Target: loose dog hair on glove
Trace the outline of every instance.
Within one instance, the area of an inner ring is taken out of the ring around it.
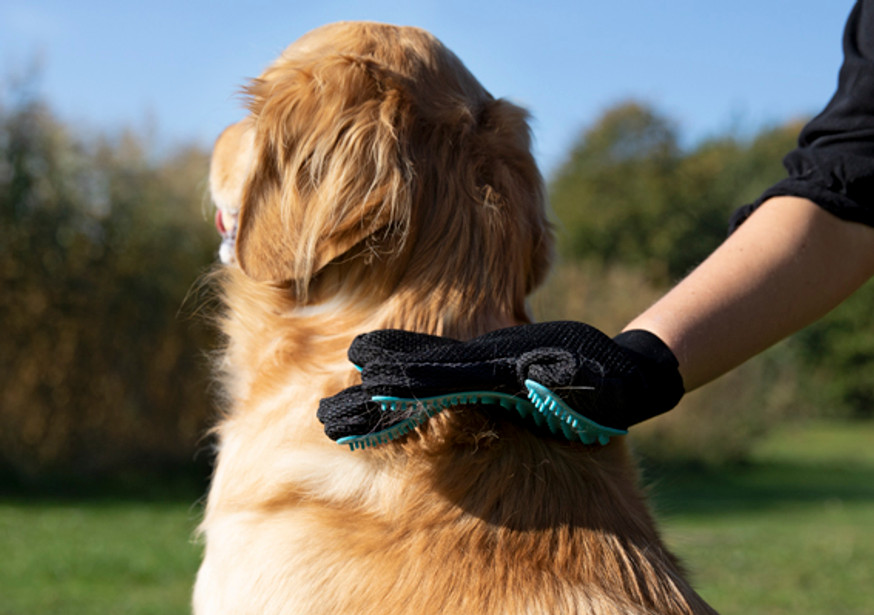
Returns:
[[[217,207],[224,265],[216,275],[225,308],[219,323],[226,342],[218,367],[226,406],[215,431],[218,455],[201,530],[206,546],[194,593],[195,613],[204,614],[575,614],[714,613],[684,580],[682,569],[660,540],[622,436],[597,447],[536,433],[507,415],[480,405],[454,407],[388,445],[353,452],[327,438],[315,414],[321,400],[361,381],[345,352],[356,335],[388,327],[467,340],[499,328],[529,322],[525,299],[547,273],[552,246],[542,181],[531,154],[526,112],[509,102],[493,98],[447,48],[422,29],[346,21],[320,28],[297,40],[247,88],[250,114],[219,137],[212,157],[210,188]]]

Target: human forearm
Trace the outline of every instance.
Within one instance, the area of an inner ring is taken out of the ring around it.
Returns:
[[[792,333],[815,321],[844,300],[874,273],[874,228],[841,221],[808,200],[794,197],[776,197],[765,203],[705,261],[664,297],[630,323],[625,330],[642,329],[654,333],[668,345],[677,357],[687,391],[705,384]]]

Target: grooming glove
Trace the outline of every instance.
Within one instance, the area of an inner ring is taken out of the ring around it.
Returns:
[[[381,412],[371,398],[377,396],[420,399],[443,394],[473,391],[492,391],[525,397],[525,380],[532,380],[546,387],[578,413],[600,425],[616,429],[624,429],[673,408],[685,393],[676,358],[657,336],[642,330],[627,331],[612,339],[591,326],[576,322],[548,322],[500,329],[465,342],[448,338],[397,330],[381,330],[361,335],[353,341],[348,354],[351,361],[361,369],[363,383],[321,401],[318,414],[328,436],[334,440],[371,433],[387,428],[404,418],[402,413]]]

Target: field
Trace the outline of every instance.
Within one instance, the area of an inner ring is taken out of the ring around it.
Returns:
[[[0,615],[70,615],[103,614],[134,615],[186,613],[199,552],[191,537],[201,510],[194,502],[198,495],[192,493],[189,501],[181,497],[151,498],[144,501],[95,495],[84,499],[5,499],[0,502]]]
[[[686,561],[700,592],[724,615],[751,613],[776,615],[800,613],[858,615],[874,613],[874,445],[874,424],[818,425],[788,430],[774,435],[757,448],[751,464],[730,469],[662,474],[653,487],[668,542]]]
[[[685,561],[700,592],[723,614],[874,614],[874,423],[848,425],[820,424],[778,432],[758,446],[750,464],[725,468],[644,468],[668,542]],[[49,614],[185,614],[200,551],[191,536],[200,512],[198,488],[162,488],[153,486],[145,496],[133,497],[141,489],[95,490],[87,496],[8,495],[0,498],[0,615]]]

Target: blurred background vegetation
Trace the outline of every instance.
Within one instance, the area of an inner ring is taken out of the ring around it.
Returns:
[[[0,111],[0,323],[0,474],[10,483],[27,484],[56,478],[121,476],[129,472],[175,470],[196,467],[195,456],[210,410],[205,352],[210,346],[209,330],[184,300],[212,259],[216,247],[214,231],[205,218],[204,195],[208,153],[194,147],[168,152],[154,152],[145,136],[128,132],[111,136],[92,136],[59,121],[48,105],[33,94],[34,84],[26,79],[0,91]]]
[[[0,96],[0,276],[0,475],[7,484],[35,484],[60,477],[113,478],[147,470],[206,474],[209,458],[202,438],[213,414],[207,355],[215,343],[205,318],[199,316],[198,280],[212,264],[217,243],[206,198],[207,152],[193,146],[158,152],[145,135],[134,132],[94,136],[61,121],[26,78],[5,88]],[[781,157],[793,147],[801,122],[792,122],[743,138],[727,134],[684,148],[676,120],[641,102],[616,104],[590,125],[548,185],[559,235],[559,262],[549,282],[533,301],[538,319],[581,319],[613,333],[697,263],[725,237],[729,214],[783,175]],[[754,441],[773,425],[801,417],[871,418],[874,390],[868,376],[874,362],[874,334],[869,317],[874,291],[870,285],[825,320],[686,399],[678,410],[633,430],[637,449],[651,459],[713,463],[745,460]]]
[[[214,415],[208,357],[216,341],[203,312],[210,299],[198,282],[214,263],[217,244],[205,191],[209,153],[195,146],[161,150],[141,130],[99,135],[60,119],[28,79],[0,88],[0,523],[1,615],[28,613],[186,613],[201,549],[192,539],[211,458],[204,435]],[[874,336],[871,320],[874,290],[870,284],[824,320],[684,399],[679,408],[631,430],[667,541],[687,563],[703,596],[724,613],[871,613],[874,603],[871,580],[874,466],[871,450]],[[559,263],[532,303],[538,319],[578,318],[614,334],[724,239],[729,214],[783,175],[780,159],[792,147],[801,122],[770,128],[752,136],[723,135],[686,147],[676,120],[643,103],[626,102],[609,109],[584,132],[549,184],[559,240]]]

